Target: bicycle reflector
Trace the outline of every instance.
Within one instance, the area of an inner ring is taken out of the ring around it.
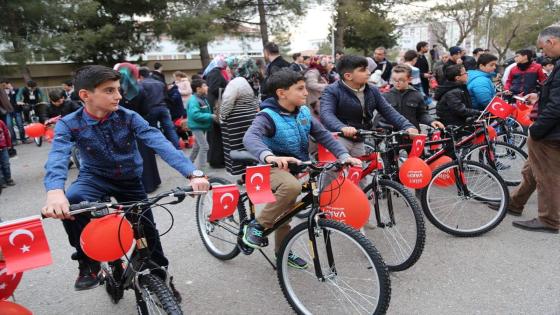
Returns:
[[[32,123],[27,126],[24,128],[26,136],[33,138],[37,138],[43,136],[45,133],[45,127],[43,124],[39,123]]]
[[[93,219],[83,230],[80,237],[80,244],[85,254],[92,259],[103,262],[116,260],[125,255],[132,246],[134,239],[134,235],[131,224],[122,215],[114,214],[97,219]]]

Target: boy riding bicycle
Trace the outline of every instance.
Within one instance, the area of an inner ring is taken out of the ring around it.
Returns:
[[[337,142],[331,134],[323,127],[319,121],[312,117],[308,107],[304,106],[308,94],[305,85],[305,80],[302,74],[289,69],[283,69],[270,76],[267,82],[267,88],[272,97],[265,100],[261,105],[261,109],[245,135],[243,141],[245,148],[263,163],[276,163],[278,167],[271,169],[270,184],[277,202],[267,204],[257,218],[245,228],[243,242],[253,248],[259,248],[265,246],[267,237],[263,237],[263,229],[272,227],[277,218],[281,216],[284,212],[292,208],[301,192],[301,184],[296,177],[288,172],[288,163],[298,164],[302,161],[309,161],[308,140],[310,135],[332,152],[341,161],[361,166],[361,161],[350,156],[345,148]],[[283,240],[290,230],[289,222],[275,230],[275,252],[277,253]],[[291,252],[288,264],[292,267],[302,269],[307,268],[307,262]]]
[[[99,201],[108,196],[115,197],[118,202],[138,201],[147,198],[141,179],[142,171],[142,160],[136,144],[136,138],[153,149],[170,165],[184,176],[189,178],[194,191],[207,191],[209,186],[208,182],[201,172],[195,170],[191,162],[165,138],[160,131],[152,127],[138,114],[118,106],[121,96],[119,92],[120,73],[103,66],[94,65],[80,68],[76,73],[74,83],[77,92],[84,103],[84,107],[64,117],[56,124],[55,135],[45,168],[46,172],[44,183],[47,193],[47,200],[42,212],[43,216],[62,219],[70,243],[76,250],[79,263],[79,274],[75,284],[75,290],[91,289],[99,284],[99,263],[88,258],[81,249],[80,242],[81,232],[91,219],[87,214],[69,216],[69,204],[74,204],[84,201]],[[152,251],[152,260],[162,267],[167,267],[168,261],[164,255],[151,211],[147,210],[143,215],[145,233],[149,247]],[[80,150],[82,166],[77,180],[64,190],[68,169],[68,162],[74,144]]]

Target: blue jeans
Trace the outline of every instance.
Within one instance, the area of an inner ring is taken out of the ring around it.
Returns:
[[[84,201],[90,201],[94,202],[103,200],[106,196],[115,197],[119,203],[142,200],[147,198],[141,179],[123,180],[107,178],[85,172],[80,172],[76,181],[72,183],[65,193],[71,205]],[[164,267],[168,266],[168,260],[164,255],[159,237],[159,233],[156,228],[151,209],[142,212],[142,219],[144,235],[147,240],[149,248],[151,252],[151,259],[160,266]],[[74,216],[75,220],[62,220],[65,229],[69,239],[70,244],[75,248],[78,254],[78,259],[82,260],[87,258],[80,245],[80,239],[81,233],[92,217],[88,213],[83,213]],[[132,222],[138,217],[126,217]]]
[[[145,118],[152,127],[158,128],[158,122],[159,122],[167,139],[178,149],[180,149],[179,144],[179,139],[168,108],[165,106],[155,106],[150,109],[149,113]]]
[[[9,157],[8,148],[4,148],[0,149],[0,183],[3,183],[11,178],[10,164]]]
[[[11,135],[12,140],[15,142],[16,138],[15,128],[17,125],[17,128],[19,132],[19,140],[23,142],[25,138],[25,134],[23,124],[23,119],[22,112],[13,112],[8,114],[7,115],[6,119],[7,121],[7,125]],[[14,119],[15,121],[15,126],[14,123]]]

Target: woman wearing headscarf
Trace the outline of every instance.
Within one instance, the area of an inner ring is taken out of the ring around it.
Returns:
[[[141,96],[142,93],[141,86],[137,84],[138,72],[138,68],[136,65],[128,63],[119,63],[113,68],[121,74],[120,85],[122,98],[119,105],[139,113],[144,119],[147,114],[147,110],[142,107]],[[142,182],[146,193],[150,193],[156,190],[161,183],[161,181],[157,165],[157,161],[155,156],[155,152],[150,148],[146,146],[140,141],[137,140],[137,145],[143,161],[143,167]]]
[[[318,117],[320,111],[319,108],[319,99],[323,91],[328,85],[328,73],[327,68],[328,58],[325,56],[315,56],[311,58],[309,67],[305,73],[305,80],[307,91],[308,91],[307,104],[311,109],[314,116]]]
[[[218,56],[212,61],[204,71],[203,76],[208,86],[208,95],[207,100],[212,107],[214,113],[218,114],[220,109],[219,98],[228,83],[229,78],[227,74],[227,64],[225,60],[222,56]],[[215,168],[221,168],[225,167],[221,129],[218,123],[214,122],[211,130],[207,132],[207,137],[209,145],[208,158],[209,165]]]
[[[231,150],[244,150],[243,137],[253,121],[259,106],[259,96],[258,98],[260,75],[260,70],[253,59],[243,55],[238,61],[238,65],[235,71],[235,77],[226,87],[222,96],[222,103],[219,115],[221,123],[225,158],[225,164],[227,172],[233,175],[238,175],[244,173],[245,167],[232,161],[229,154]]]

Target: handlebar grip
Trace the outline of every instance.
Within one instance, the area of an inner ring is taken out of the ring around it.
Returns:
[[[74,211],[83,209],[87,208],[92,207],[93,204],[91,202],[85,201],[83,201],[77,204],[74,204],[70,205],[69,209],[70,211]]]

